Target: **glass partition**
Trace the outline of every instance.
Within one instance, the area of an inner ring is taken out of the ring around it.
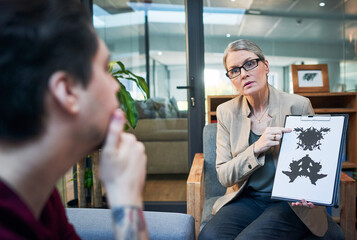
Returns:
[[[93,21],[95,29],[108,46],[111,54],[111,60],[119,60],[123,62],[127,69],[145,78],[148,84],[150,92],[150,97],[146,102],[135,85],[129,81],[123,83],[131,93],[136,102],[139,118],[136,128],[127,130],[136,136],[138,140],[144,143],[148,157],[147,168],[147,180],[144,192],[144,201],[148,202],[163,201],[186,201],[186,181],[188,173],[188,143],[187,120],[187,90],[179,90],[175,87],[186,85],[185,21],[185,14],[184,1],[175,1],[175,3],[167,3],[167,1],[151,1],[145,4],[141,1],[113,0],[93,0]]]
[[[331,92],[346,91],[357,91],[357,2],[352,0],[318,1],[303,0],[297,1],[285,1],[281,0],[269,1],[252,0],[248,1],[232,1],[204,0],[205,62],[205,82],[207,95],[233,94],[237,93],[230,82],[224,75],[225,71],[222,62],[223,52],[228,43],[243,38],[255,41],[263,50],[270,65],[269,82],[277,88],[289,92],[293,92],[290,64],[328,64],[329,79]]]

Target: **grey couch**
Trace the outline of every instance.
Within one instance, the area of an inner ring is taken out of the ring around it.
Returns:
[[[147,164],[147,174],[188,174],[188,141],[187,112],[178,110],[178,106],[175,98],[173,97],[169,99],[160,97],[153,97],[155,98],[150,98],[146,101],[137,101],[136,106],[139,120],[135,129],[129,129],[128,132],[133,133],[139,141],[143,142],[145,146],[148,159]]]
[[[147,165],[147,174],[183,174],[188,173],[188,143],[187,118],[156,118],[154,119],[139,119],[139,120],[135,129],[129,129],[128,132],[133,133],[139,141],[143,142],[145,146],[146,152],[148,158]]]
[[[194,218],[190,215],[178,213],[152,212],[145,211],[144,215],[146,222],[150,240],[195,240],[194,229]],[[69,221],[73,224],[76,231],[83,240],[109,240],[114,239],[114,235],[111,214],[111,209],[77,208],[67,208],[66,211]]]

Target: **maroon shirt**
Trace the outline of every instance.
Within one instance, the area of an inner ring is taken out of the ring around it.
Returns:
[[[18,195],[14,192],[2,182],[0,180],[0,239],[7,239],[11,240],[16,239],[37,239],[35,240],[49,239],[53,240],[58,239],[80,239],[76,233],[72,225],[69,223],[63,206],[58,191],[55,189],[50,196],[44,207],[39,219],[36,219],[25,203],[20,199]]]

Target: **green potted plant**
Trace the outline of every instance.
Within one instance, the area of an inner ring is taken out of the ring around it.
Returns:
[[[120,86],[120,90],[117,94],[118,99],[121,104],[121,106],[125,112],[129,125],[133,128],[135,128],[138,120],[138,113],[136,107],[135,101],[120,80],[125,79],[131,81],[133,81],[142,93],[146,101],[149,96],[149,90],[146,81],[141,77],[137,75],[126,69],[123,63],[119,61],[111,61],[109,65],[109,71],[112,75],[118,82]],[[114,67],[119,66],[119,69]]]

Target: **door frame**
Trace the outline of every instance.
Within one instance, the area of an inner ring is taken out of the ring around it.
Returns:
[[[186,22],[186,32],[187,80],[187,85],[190,87],[187,92],[188,110],[188,134],[189,138],[188,140],[189,170],[191,167],[195,153],[203,153],[203,141],[202,139],[203,129],[205,122],[205,100],[204,77],[204,42],[203,19],[203,0],[185,0]]]

